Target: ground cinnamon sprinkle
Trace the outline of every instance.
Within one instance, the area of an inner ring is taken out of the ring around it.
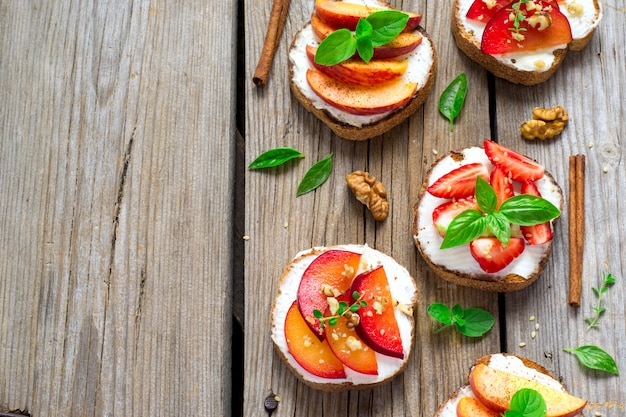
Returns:
[[[583,250],[584,228],[584,184],[585,156],[581,154],[569,157],[569,202],[568,206],[569,212],[569,262],[570,266],[569,273],[569,304],[574,307],[579,307],[582,287]]]
[[[279,41],[287,16],[290,0],[274,0],[272,7],[264,44],[253,78],[254,84],[258,87],[265,85],[269,74],[274,55],[278,45]]]

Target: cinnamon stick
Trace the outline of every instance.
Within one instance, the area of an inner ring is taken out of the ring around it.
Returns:
[[[272,63],[286,19],[289,6],[291,0],[274,0],[273,3],[263,48],[253,77],[254,84],[258,87],[264,86],[267,81]]]
[[[573,307],[579,307],[582,288],[582,281],[584,230],[584,187],[585,155],[569,156],[569,200],[568,204],[569,214],[569,261],[570,267],[569,272],[569,304]]]

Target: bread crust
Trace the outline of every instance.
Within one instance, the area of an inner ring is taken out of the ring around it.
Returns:
[[[383,379],[372,383],[362,384],[354,384],[350,381],[338,382],[331,380],[326,383],[317,382],[306,379],[298,369],[291,365],[286,353],[285,354],[274,340],[273,342],[275,350],[280,358],[291,372],[303,383],[312,388],[328,392],[339,392],[349,390],[359,390],[370,389],[385,384],[403,372],[408,364],[413,349],[414,343],[411,343],[411,348],[404,357],[402,363],[394,373]],[[332,247],[317,247],[305,252],[291,261],[291,263],[284,269],[280,279],[279,290],[280,295],[290,273],[297,263],[308,257],[317,256],[326,251],[334,249],[341,249],[350,250],[340,246]],[[278,297],[277,295],[272,306],[271,317],[272,335],[276,326],[276,314]],[[411,322],[410,340],[414,341],[415,323],[414,316]],[[412,276],[410,276],[414,288],[416,288],[416,284]]]
[[[420,216],[421,214],[419,209],[421,201],[427,191],[433,171],[438,163],[449,155],[442,156],[432,164],[425,176],[418,198],[413,207],[413,214],[412,231],[414,238],[414,242],[420,254],[426,263],[436,275],[445,280],[458,285],[469,287],[485,291],[496,292],[509,292],[521,290],[535,282],[542,273],[549,259],[552,250],[553,240],[546,243],[545,252],[537,264],[533,272],[526,278],[516,274],[508,274],[500,279],[496,280],[492,278],[487,273],[481,274],[473,274],[456,271],[451,270],[444,265],[433,262],[423,248],[421,243],[417,238],[419,230]],[[555,178],[545,170],[544,175],[557,185]],[[450,153],[453,154],[461,154],[462,151]],[[562,190],[558,189],[561,195]],[[558,208],[562,211],[562,206]]]
[[[414,95],[407,105],[390,114],[386,117],[376,122],[359,127],[350,125],[339,121],[325,110],[315,107],[309,98],[304,95],[296,83],[293,82],[293,65],[290,60],[289,67],[289,72],[290,88],[293,94],[306,110],[312,113],[325,124],[335,133],[342,138],[350,140],[359,141],[368,139],[379,136],[400,124],[420,108],[428,96],[434,83],[437,70],[437,53],[431,38],[425,30],[420,25],[416,29],[423,37],[429,40],[433,55],[433,61],[426,84],[418,87]],[[290,49],[294,48],[295,42],[299,33],[293,39]]]

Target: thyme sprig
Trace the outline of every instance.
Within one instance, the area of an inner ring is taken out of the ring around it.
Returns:
[[[508,29],[513,32],[512,37],[518,41],[523,41],[525,37],[521,32],[527,31],[527,28],[521,27],[521,23],[526,20],[526,15],[521,10],[521,5],[526,3],[530,0],[520,0],[512,4],[510,11],[514,15],[513,23],[513,27]]]
[[[588,325],[587,330],[599,326],[599,322],[600,316],[606,311],[606,307],[602,307],[602,297],[609,289],[615,282],[615,278],[612,277],[611,273],[607,274],[603,272],[603,276],[601,284],[599,288],[593,287],[592,286],[592,290],[597,298],[597,302],[596,306],[591,309],[595,312],[594,313],[593,317],[586,317],[585,321]]]
[[[338,308],[336,314],[331,316],[325,317],[321,311],[316,309],[313,312],[314,317],[320,321],[320,328],[323,328],[327,322],[329,326],[333,326],[337,324],[339,318],[343,316],[347,313],[356,313],[361,307],[365,307],[368,305],[366,301],[362,300],[362,296],[355,290],[352,294],[352,298],[356,301],[350,305],[345,301],[339,301]]]

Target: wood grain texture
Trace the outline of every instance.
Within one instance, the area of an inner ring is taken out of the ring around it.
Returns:
[[[207,3],[194,1],[179,5],[162,1],[108,2],[5,2],[0,2],[0,225],[0,410],[29,412],[36,416],[193,415],[230,415],[230,384],[214,381],[230,381],[231,283],[231,242],[235,80],[235,4],[222,8],[219,22]],[[232,21],[233,31],[224,30],[224,22]]]
[[[391,1],[398,8],[424,13],[422,24],[434,40],[439,58],[439,72],[431,94],[420,111],[389,133],[361,144],[339,139],[290,97],[287,75],[287,50],[292,37],[309,19],[314,6],[312,1],[292,0],[287,22],[273,66],[269,84],[261,90],[253,86],[251,78],[269,15],[269,5],[258,1],[248,0],[244,4],[246,23],[246,163],[265,150],[279,146],[292,146],[305,153],[306,158],[268,172],[246,172],[246,232],[251,238],[245,245],[245,359],[244,415],[263,415],[263,398],[272,391],[282,398],[275,415],[328,416],[431,416],[447,395],[465,382],[470,365],[483,354],[505,351],[526,355],[557,373],[574,393],[591,399],[590,410],[620,416],[626,399],[618,379],[583,370],[572,357],[561,351],[565,345],[600,344],[610,351],[624,369],[624,287],[612,290],[602,330],[586,332],[582,316],[590,313],[591,285],[597,285],[601,271],[609,270],[622,277],[626,232],[618,217],[625,200],[616,192],[626,179],[622,163],[624,128],[619,95],[611,92],[624,83],[624,52],[614,45],[624,45],[623,33],[613,36],[625,11],[613,2],[605,2],[605,18],[591,45],[581,53],[571,52],[555,77],[538,87],[520,87],[497,79],[490,85],[488,74],[459,51],[453,41],[449,26],[450,12],[441,1]],[[542,277],[526,290],[500,297],[505,311],[499,312],[499,296],[453,286],[436,278],[427,268],[414,247],[410,233],[411,208],[419,192],[426,169],[440,155],[454,149],[480,144],[489,137],[541,161],[567,190],[567,155],[584,151],[591,160],[586,187],[587,230],[593,230],[585,242],[585,285],[581,310],[572,310],[567,304],[567,211],[556,225],[554,255]],[[297,381],[274,353],[269,332],[270,310],[282,269],[300,249],[339,243],[366,243],[389,254],[409,269],[418,282],[420,300],[417,309],[416,349],[405,373],[387,385],[371,390],[343,393],[326,393],[312,390]],[[469,339],[450,330],[433,335],[433,324],[425,308],[434,301],[470,307],[481,307],[506,320],[497,322],[493,330],[481,339]],[[386,222],[376,224],[345,186],[343,175],[356,169],[367,170],[384,183],[390,198],[391,212]],[[519,125],[528,118],[533,107],[563,104],[570,114],[570,124],[556,141],[541,143],[525,142],[519,133]],[[438,97],[449,82],[463,70],[467,74],[469,87],[466,103],[452,130],[438,111]],[[327,182],[313,193],[296,198],[296,186],[310,165],[331,153],[335,156],[333,171]],[[541,325],[534,340],[529,335],[537,322]],[[610,171],[599,175],[605,165]]]

